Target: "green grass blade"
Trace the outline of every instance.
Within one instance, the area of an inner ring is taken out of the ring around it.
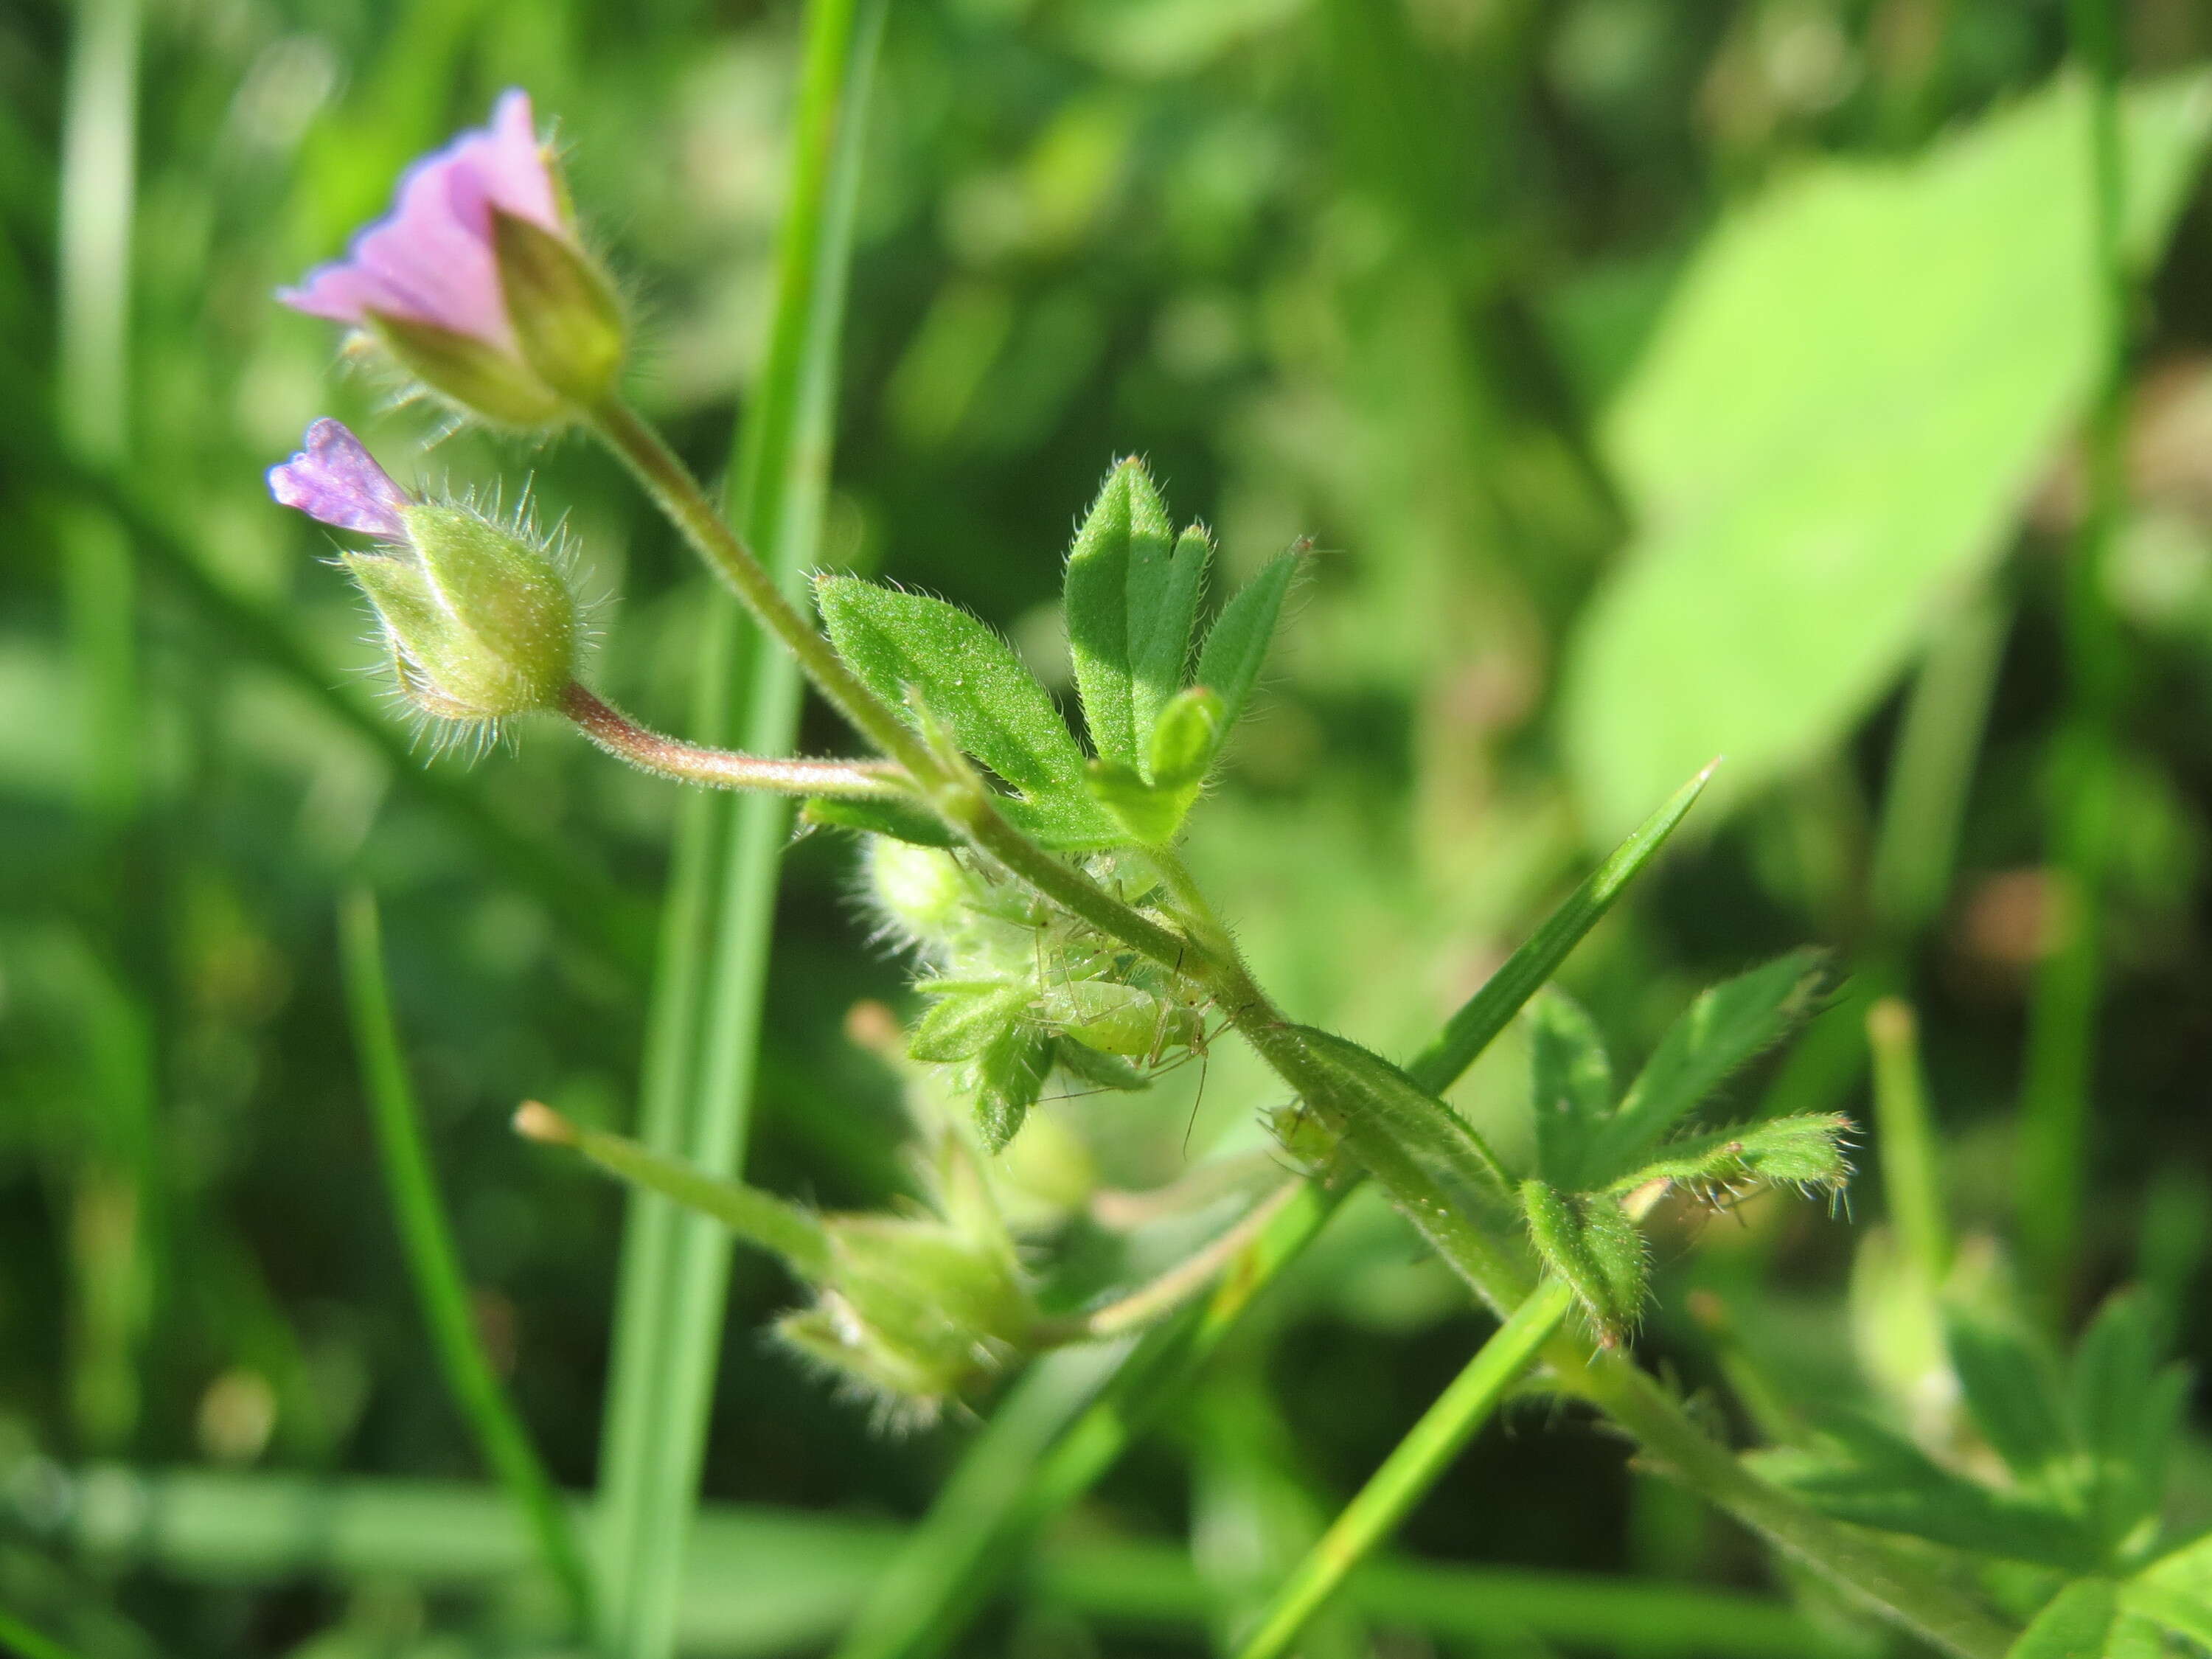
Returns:
[[[82,1474],[116,1502],[70,1504],[64,1537],[78,1548],[188,1583],[240,1584],[397,1580],[449,1593],[488,1588],[529,1565],[529,1544],[511,1509],[495,1490],[466,1483],[186,1469],[146,1472],[109,1464]],[[1388,1558],[1363,1565],[1344,1585],[1344,1601],[1357,1612],[1454,1644],[1528,1637],[1595,1650],[1698,1659],[1871,1659],[1880,1644],[1770,1598],[1674,1583],[1504,1567],[1469,1568]],[[745,1505],[708,1504],[700,1511],[686,1556],[681,1628],[685,1646],[702,1654],[764,1654],[811,1650],[829,1641],[856,1599],[892,1567],[905,1534],[882,1518]],[[1024,1590],[1115,1632],[1199,1631],[1218,1608],[1212,1591],[1177,1541],[1078,1536],[1043,1543],[1024,1571]]]
[[[1565,1285],[1553,1279],[1540,1286],[1480,1347],[1285,1580],[1239,1650],[1239,1659],[1278,1659],[1349,1575],[1388,1538],[1484,1424],[1571,1310],[1574,1296]]]
[[[736,453],[732,515],[786,592],[797,596],[818,545],[832,440],[835,384],[866,99],[884,11],[882,0],[815,0],[810,9],[790,198],[779,248],[769,355]],[[609,1603],[603,1650],[629,1659],[661,1659],[674,1650],[687,1534],[704,1451],[708,1406],[721,1335],[731,1241],[717,1224],[644,1195],[633,1201],[617,1315],[603,1475]],[[651,1025],[639,1136],[652,1149],[727,1176],[741,1169],[752,1092],[776,878],[790,826],[788,802],[750,795],[688,805],[672,884]],[[718,701],[752,752],[787,752],[795,737],[802,690],[797,668],[780,652],[759,650],[742,704],[729,708],[737,635],[724,599],[702,677],[702,701]]]
[[[1416,1081],[1432,1093],[1443,1093],[1505,1027],[1670,837],[1711,778],[1720,763],[1717,760],[1698,774],[1609,854],[1607,858],[1447,1023],[1441,1035],[1405,1068]]]
[[[1090,1407],[1038,1458],[1026,1488],[1010,1494],[995,1511],[940,1502],[918,1527],[904,1555],[862,1608],[837,1651],[836,1659],[920,1659],[947,1650],[966,1614],[979,1607],[1043,1522],[1091,1488],[1142,1430],[1178,1395],[1262,1288],[1310,1243],[1352,1187],[1348,1182],[1328,1188],[1311,1185],[1280,1212],[1224,1277],[1204,1310],[1147,1333]],[[1447,1023],[1443,1034],[1406,1069],[1421,1087],[1440,1095],[1505,1026],[1664,845],[1713,773],[1708,766],[1613,852]],[[962,1462],[996,1459],[997,1417],[978,1432]],[[932,1591],[927,1596],[904,1588],[915,1581]],[[930,1561],[930,1577],[907,1563]],[[956,1469],[946,1494],[963,1479]]]
[[[341,908],[340,933],[348,1000],[366,1096],[371,1105],[380,1153],[406,1261],[447,1382],[474,1436],[481,1453],[526,1520],[548,1569],[564,1590],[574,1628],[588,1629],[592,1608],[590,1577],[556,1491],[483,1348],[419,1123],[419,1115],[390,1002],[375,901],[366,890],[356,890]]]

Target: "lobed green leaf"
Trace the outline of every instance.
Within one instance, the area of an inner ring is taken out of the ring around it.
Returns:
[[[1224,734],[1243,714],[1262,667],[1285,599],[1302,559],[1299,550],[1279,555],[1228,603],[1209,632],[1199,660],[1196,683],[1212,690],[1221,701],[1220,729]]]
[[[1810,1448],[1781,1448],[1751,1453],[1746,1459],[1762,1474],[1836,1519],[1991,1556],[2080,1571],[2094,1566],[2098,1551],[2077,1519],[2035,1496],[1988,1488],[1936,1464],[1912,1443],[1865,1417],[1838,1412],[1823,1420],[1819,1443]]]
[[[1816,1009],[1826,975],[1827,957],[1815,949],[1799,950],[1705,990],[1668,1031],[1611,1118],[1594,1137],[1582,1172],[1586,1188],[1608,1185],[1638,1168],[1678,1122],[1708,1098],[1733,1072],[1785,1036]]]

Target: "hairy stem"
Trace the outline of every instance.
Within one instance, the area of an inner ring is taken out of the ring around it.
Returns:
[[[1304,1186],[1301,1180],[1285,1182],[1212,1241],[1132,1293],[1075,1318],[1044,1322],[1036,1331],[1037,1340],[1046,1345],[1105,1340],[1152,1322],[1195,1297],[1254,1242]]]
[[[854,726],[919,780],[935,780],[940,771],[920,738],[845,666],[828,641],[784,595],[763,564],[720,512],[690,471],[654,429],[625,403],[611,399],[591,412],[595,434],[627,465],[659,507],[713,569],[721,575],[763,627],[791,652],[810,679]]]
[[[903,793],[898,775],[884,763],[764,757],[728,750],[690,744],[647,728],[578,684],[572,682],[562,696],[560,711],[602,750],[642,770],[665,777],[718,788],[757,790],[788,794],[883,797]]]

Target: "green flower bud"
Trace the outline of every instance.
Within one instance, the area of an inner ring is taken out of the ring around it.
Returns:
[[[541,547],[470,509],[458,506],[410,503],[398,509],[408,539],[386,551],[343,554],[342,560],[377,611],[404,695],[424,712],[442,719],[481,724],[555,706],[573,678],[578,646],[575,604],[566,578]]]
[[[841,1214],[823,1220],[831,1249],[831,1271],[815,1306],[779,1322],[780,1334],[806,1354],[853,1377],[870,1389],[921,1406],[970,1393],[996,1375],[1028,1340],[1035,1326],[1035,1308],[1018,1281],[1011,1256],[933,1219]]]
[[[951,853],[877,835],[867,843],[866,872],[869,895],[890,929],[924,949],[946,947],[965,928],[978,897],[978,884]]]

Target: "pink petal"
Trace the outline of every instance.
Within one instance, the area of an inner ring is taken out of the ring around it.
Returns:
[[[345,260],[319,267],[297,288],[278,291],[281,301],[307,313],[359,325],[371,310],[450,330],[507,350],[514,346],[489,239],[493,207],[564,235],[551,177],[537,139],[528,94],[514,88],[497,100],[489,128],[464,131],[443,149],[416,161],[400,179],[392,213],[357,234]]]
[[[412,501],[342,422],[325,416],[307,428],[302,450],[267,473],[271,495],[279,503],[296,508],[325,524],[368,533],[389,541],[405,542],[408,533],[399,510]]]

